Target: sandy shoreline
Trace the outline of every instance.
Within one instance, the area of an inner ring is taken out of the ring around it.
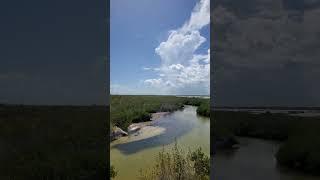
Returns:
[[[114,141],[127,141],[125,142],[131,141],[135,141],[148,138],[154,136],[161,134],[165,132],[165,128],[164,128],[157,126],[153,126],[153,121],[158,120],[162,117],[169,114],[171,112],[158,112],[156,113],[152,113],[151,116],[150,121],[137,123],[132,123],[128,128],[127,132],[117,127],[115,128],[118,129],[118,132],[111,132],[116,135],[113,138]]]
[[[164,116],[170,113],[171,112],[159,112],[155,113],[152,113],[150,121],[137,123],[132,123],[128,128],[128,133],[130,134],[140,130],[144,127],[148,126],[152,126],[152,121],[158,120],[159,119]]]

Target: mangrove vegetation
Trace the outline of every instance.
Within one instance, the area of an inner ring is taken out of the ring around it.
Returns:
[[[210,113],[209,99],[197,98],[180,97],[172,96],[156,96],[140,95],[142,96],[134,95],[111,95],[110,116],[111,126],[116,126],[122,129],[126,130],[130,124],[134,123],[141,122],[149,121],[152,113],[161,112],[172,112],[181,109],[186,105],[199,106],[199,111],[197,111],[198,114],[209,117]]]
[[[214,138],[214,144],[212,148],[215,150],[222,148],[230,148],[237,143],[237,136],[250,137],[277,141],[282,142],[280,147],[275,156],[278,163],[282,166],[289,167],[304,172],[312,174],[319,174],[320,170],[320,117],[304,117],[281,113],[273,113],[267,112],[258,114],[247,112],[221,111],[215,111],[213,115],[214,131],[213,129]]]
[[[2,105],[0,108],[0,138],[1,152],[0,179],[50,179],[102,179],[106,177],[107,167],[106,130],[107,124],[106,117],[108,117],[108,108],[104,106],[37,106],[15,105]]]

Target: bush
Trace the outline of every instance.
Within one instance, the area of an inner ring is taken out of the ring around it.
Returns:
[[[209,102],[203,102],[205,103],[201,103],[199,107],[197,109],[197,114],[208,117],[210,117],[210,107]]]
[[[108,108],[103,106],[38,106],[16,105],[10,105],[0,108],[0,126],[1,148],[0,180],[11,179],[49,179],[99,179],[105,177],[108,169],[105,159],[107,158],[106,139]]]
[[[164,149],[159,153],[156,161],[156,165],[150,170],[140,171],[140,179],[143,180],[209,180],[210,168],[210,162],[209,157],[202,152],[201,148],[197,149],[196,151],[185,154],[177,145],[175,142],[175,145],[171,151],[166,153]]]
[[[286,114],[278,114],[269,112],[258,114],[254,114],[247,112],[215,111],[213,115],[214,124],[213,135],[214,144],[212,144],[212,148],[222,140],[230,139],[230,137],[238,136],[242,136],[266,139],[281,141],[283,142],[276,154],[277,162],[282,166],[313,174],[320,174],[320,130],[320,117],[303,117],[293,116]],[[231,145],[226,147],[232,147]]]
[[[195,174],[197,174],[201,179],[205,179],[210,173],[210,160],[208,156],[207,156],[203,153],[201,148],[198,148],[197,150],[191,153],[191,158],[189,159],[194,162],[194,166]]]
[[[112,164],[110,167],[110,177],[111,179],[116,177],[117,176],[117,172],[114,166]]]
[[[297,134],[293,136],[289,137],[288,141],[284,142],[279,149],[276,155],[277,160],[279,164],[295,169],[309,173],[319,175],[320,165],[320,139],[319,126],[312,125],[314,126],[309,126],[307,131],[301,131]]]

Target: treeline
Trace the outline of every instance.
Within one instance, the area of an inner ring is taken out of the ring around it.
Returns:
[[[204,101],[198,106],[197,110],[197,114],[208,117],[210,117],[210,105],[209,100],[205,101]]]
[[[143,95],[145,96],[125,95],[112,95],[111,97],[110,114],[111,127],[116,125],[122,129],[126,129],[130,124],[138,122],[142,122],[150,120],[151,113],[160,112],[172,112],[183,108],[184,105],[192,105],[201,107],[198,113],[200,115],[209,116],[209,99],[195,98],[180,97],[172,96],[151,96]]]
[[[238,136],[243,136],[274,140],[286,140],[288,136],[289,132],[292,128],[291,128],[295,121],[298,121],[299,117],[293,117],[283,114],[277,114],[267,113],[255,114],[247,112],[218,111],[214,111],[213,116],[213,120],[215,125],[214,127],[214,131],[217,135],[222,134],[232,134]]]
[[[217,106],[213,107],[217,110],[222,109],[254,109],[261,110],[259,109],[270,110],[290,110],[288,111],[295,110],[320,110],[320,107],[316,106],[312,107],[313,106],[300,106],[302,107],[294,106],[293,107],[287,106]]]
[[[107,158],[106,141],[106,131],[105,127],[107,126],[106,115],[108,118],[108,108],[103,106],[51,106],[38,106],[11,105],[7,106],[1,106],[0,111],[0,136],[1,152],[0,179],[97,179],[105,178],[107,170],[107,164],[104,160]]]
[[[193,97],[191,98],[185,98],[183,102],[186,105],[198,106],[197,110],[197,114],[200,115],[208,117],[210,117],[210,99],[198,98]]]
[[[314,174],[319,174],[320,170],[320,117],[305,117],[293,116],[286,114],[280,114],[267,113],[255,114],[248,112],[215,111],[213,114],[214,132],[213,130],[215,144],[219,144],[219,140],[223,139],[223,137],[235,138],[235,136],[243,136],[250,137],[273,140],[282,141],[283,143],[276,154],[277,162],[281,165]]]

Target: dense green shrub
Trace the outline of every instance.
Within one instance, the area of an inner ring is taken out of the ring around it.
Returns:
[[[116,177],[118,172],[116,170],[114,166],[112,164],[110,167],[110,177],[111,179]]]
[[[106,139],[108,108],[101,106],[36,106],[10,105],[0,108],[0,139],[1,149],[0,180],[13,179],[19,180],[24,179],[100,179],[106,177],[107,168],[107,164],[105,160],[107,158]]]
[[[203,103],[206,104],[201,107],[199,114],[206,116],[209,116],[209,110],[206,105],[209,105],[209,99],[193,98],[182,97],[170,96],[151,96],[143,95],[145,96],[125,95],[111,95],[111,103],[110,110],[111,116],[110,120],[112,124],[126,130],[129,125],[133,123],[146,121],[150,120],[151,113],[160,112],[172,112],[181,109],[184,105],[192,105],[199,106]]]
[[[204,102],[200,104],[200,105],[197,109],[197,114],[208,117],[210,117],[210,107],[209,100],[208,102]]]
[[[293,126],[295,122],[299,121],[299,117],[290,116],[283,114],[274,114],[270,113],[254,114],[247,112],[242,112],[220,111],[215,111],[213,114],[213,120],[215,125],[213,130],[218,133],[217,135],[221,132],[229,134],[233,134],[239,136],[243,136],[261,138],[265,139],[278,140],[286,140],[289,134],[292,130]]]
[[[276,154],[277,162],[281,165],[302,171],[315,174],[319,174],[320,170],[320,117],[303,117],[293,116],[286,114],[276,114],[268,112],[259,114],[253,114],[249,112],[216,111],[213,114],[213,121],[214,125],[213,134],[213,139],[216,144],[219,139],[228,139],[229,137],[242,136],[275,140],[282,141],[283,143]]]
[[[210,158],[202,152],[201,148],[200,148],[193,152],[185,153],[176,144],[171,151],[167,152],[163,149],[159,154],[156,161],[156,165],[149,170],[140,170],[140,179],[143,180],[209,180],[210,170]]]
[[[203,153],[201,148],[198,148],[196,151],[192,152],[190,158],[193,163],[194,161],[194,168],[195,174],[201,178],[201,179],[205,179],[210,173],[210,158]]]
[[[320,124],[319,120],[313,120],[315,121],[309,119],[308,121],[301,124],[295,128],[296,130],[294,134],[288,138],[288,140],[281,145],[276,155],[277,160],[279,164],[313,174],[320,174],[320,134],[319,130],[320,128]]]
[[[206,99],[193,97],[191,98],[185,98],[183,102],[184,104],[189,105],[195,106],[199,106],[203,103],[208,101],[208,99]]]

